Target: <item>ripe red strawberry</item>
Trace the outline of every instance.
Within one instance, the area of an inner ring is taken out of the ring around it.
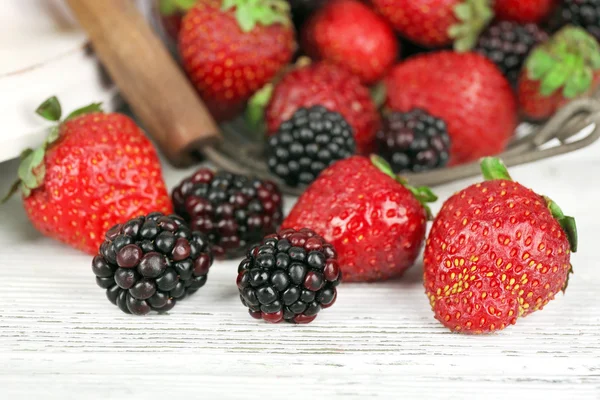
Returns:
[[[387,106],[394,110],[407,112],[415,108],[425,109],[432,115],[442,119],[446,122],[451,140],[450,157],[450,164],[454,165],[477,159],[483,156],[498,154],[503,150],[511,137],[517,124],[516,100],[510,84],[494,64],[479,54],[442,51],[414,57],[394,67],[386,79],[387,93]]]
[[[425,203],[438,199],[428,188],[413,188],[403,185],[394,175],[389,165],[379,157],[365,158],[359,155],[337,162],[323,172],[307,189],[301,196],[282,225],[282,229],[306,227],[315,231],[333,245],[337,251],[339,264],[346,282],[383,280],[400,275],[413,264],[420,251],[424,239],[429,210]]]
[[[247,100],[259,89],[268,82],[290,61],[295,49],[294,30],[288,12],[289,5],[283,0],[199,0],[184,17],[179,37],[179,49],[183,65],[202,98],[215,118],[222,120],[230,119],[242,111]]]
[[[494,0],[494,9],[495,15],[498,19],[514,21],[521,23],[541,23],[549,16],[557,4],[557,0],[529,0],[525,1],[521,0]]]
[[[443,47],[455,42],[457,48],[463,50],[470,49],[476,41],[479,33],[491,19],[493,15],[488,0],[371,0],[376,10],[387,19],[401,35],[417,44],[428,47]]]
[[[24,151],[18,173],[19,179],[12,188],[9,196],[21,188],[25,211],[35,228],[42,233],[87,253],[96,254],[107,230],[116,224],[155,211],[171,213],[172,207],[162,176],[160,164],[156,151],[140,129],[129,117],[117,113],[103,114],[98,103],[71,113],[52,130],[45,143],[38,149]],[[53,96],[37,109],[38,114],[51,121],[60,121],[61,109],[57,99]]]
[[[269,103],[266,110],[265,117],[269,134],[274,134],[281,123],[289,119],[300,108],[321,105],[330,110],[338,112],[343,116],[353,129],[358,151],[363,154],[368,154],[373,150],[375,137],[380,124],[380,118],[376,107],[370,96],[369,90],[361,84],[358,78],[340,67],[323,62],[313,64],[295,69],[285,75],[275,87]]]
[[[597,88],[600,83],[600,46],[594,37],[581,28],[568,26],[558,32],[547,42],[537,47],[526,60],[524,69],[520,77],[518,85],[518,99],[521,112],[526,118],[534,120],[542,120],[551,116],[561,107],[569,101],[577,97],[586,95]]]
[[[564,215],[558,206],[547,197],[539,195],[518,183],[512,181],[501,161],[493,158],[487,158],[482,161],[482,170],[486,181],[469,187],[457,193],[445,202],[434,222],[427,240],[424,258],[424,285],[436,318],[449,329],[467,333],[484,333],[500,330],[546,305],[558,293],[566,288],[568,276],[571,270],[570,253],[576,251],[576,228],[574,219]]]
[[[348,69],[360,78],[364,84],[371,84],[380,80],[393,64],[398,54],[398,43],[393,31],[386,21],[376,14],[364,4],[356,0],[335,0],[330,2],[313,15],[303,30],[302,35],[303,50],[314,60],[323,59],[344,67]]]

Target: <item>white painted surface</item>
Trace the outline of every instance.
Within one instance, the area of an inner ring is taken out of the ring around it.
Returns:
[[[0,120],[2,120],[2,132],[0,132],[0,161],[16,158],[25,147],[37,147],[45,138],[44,130],[48,123],[34,113],[35,109],[50,96],[57,95],[61,101],[65,115],[77,108],[95,102],[103,102],[105,110],[111,111],[115,104],[116,88],[102,74],[98,61],[86,47],[87,40],[83,31],[78,26],[63,0],[2,0],[0,7]]]
[[[206,286],[192,297],[178,304],[169,315],[140,317],[126,315],[106,300],[103,290],[95,285],[89,257],[42,237],[31,228],[16,198],[0,209],[0,399],[166,399],[189,398],[217,399],[320,398],[451,398],[600,399],[600,267],[597,254],[600,225],[598,198],[600,191],[596,176],[600,171],[599,144],[575,154],[512,169],[513,177],[552,197],[579,222],[580,252],[573,257],[574,271],[566,296],[560,296],[543,310],[492,336],[453,335],[433,319],[421,282],[421,265],[416,265],[404,278],[388,283],[341,285],[337,305],[321,312],[314,322],[306,326],[270,325],[250,318],[239,301],[235,284],[236,262],[215,263]],[[13,162],[0,164],[0,189],[5,190],[17,165]],[[188,172],[166,168],[166,177],[170,188]],[[436,189],[443,199],[467,183],[461,182]]]

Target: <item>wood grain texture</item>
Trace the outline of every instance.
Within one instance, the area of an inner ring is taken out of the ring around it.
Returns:
[[[544,193],[550,194],[561,207],[578,218],[581,250],[573,257],[574,271],[566,296],[560,296],[545,308],[497,334],[477,337],[452,334],[434,320],[422,287],[420,264],[401,279],[379,284],[342,284],[336,306],[321,312],[316,321],[306,326],[270,325],[250,318],[239,301],[235,284],[236,262],[215,263],[206,286],[194,296],[178,304],[168,315],[128,316],[109,303],[102,290],[95,285],[89,257],[40,236],[29,226],[17,198],[0,210],[0,399],[149,399],[153,398],[260,399],[280,397],[288,399],[323,398],[461,398],[600,399],[600,308],[598,304],[598,284],[600,273],[596,252],[600,222],[597,201],[600,189],[591,177],[600,171],[600,144],[579,153],[512,169],[512,177]],[[0,164],[0,189],[7,187],[16,163]],[[188,172],[168,169],[164,172],[171,187]],[[467,184],[463,182],[437,188],[442,199]]]

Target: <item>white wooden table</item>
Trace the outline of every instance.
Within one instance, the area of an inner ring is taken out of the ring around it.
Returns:
[[[192,297],[178,304],[169,315],[127,316],[107,301],[103,290],[96,286],[90,265],[91,258],[40,236],[29,224],[17,198],[0,208],[0,399],[140,399],[163,398],[244,399],[371,398],[455,398],[600,399],[600,316],[599,205],[600,142],[584,151],[512,169],[512,176],[539,192],[551,195],[564,210],[578,218],[581,250],[572,259],[575,271],[565,296],[560,296],[543,310],[492,336],[467,336],[452,334],[434,320],[421,283],[421,265],[417,265],[400,280],[377,284],[342,284],[336,305],[324,311],[310,325],[269,324],[251,319],[240,303],[235,282],[237,262],[214,263],[207,285]],[[16,168],[15,162],[0,164],[0,189],[6,190]],[[166,180],[171,188],[189,171],[176,171],[166,167]],[[436,189],[442,199],[466,185],[465,181]]]

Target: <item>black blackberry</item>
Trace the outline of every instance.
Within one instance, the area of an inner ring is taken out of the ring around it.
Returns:
[[[474,50],[480,53],[495,63],[511,83],[516,86],[521,69],[528,55],[535,46],[544,42],[548,39],[548,34],[535,24],[520,24],[516,22],[508,21],[493,22],[480,36]]]
[[[303,184],[309,184],[318,176],[320,172],[336,161],[349,157],[355,153],[356,147],[352,129],[340,113],[329,111],[321,106],[314,106],[310,108],[299,108],[290,119],[282,123],[276,133],[269,138],[267,149],[267,162],[270,170],[287,184],[293,187]]]
[[[419,109],[414,109],[407,113],[393,112],[387,115],[384,119],[382,128],[377,134],[376,140],[379,154],[389,162],[395,172],[403,172],[407,171],[418,172],[443,167],[448,163],[450,142],[446,124],[442,119],[432,116],[426,111]]]
[[[98,285],[106,290],[108,299],[126,313],[144,315],[151,311],[166,312],[173,308],[178,300],[194,293],[206,283],[208,271],[213,261],[208,240],[204,234],[191,231],[179,216],[166,216],[157,211],[144,217],[135,218],[123,224],[117,224],[106,232],[105,241],[101,244],[98,255],[93,258],[92,267]]]
[[[318,312],[323,308],[327,308],[334,304],[337,294],[336,286],[341,282],[341,274],[334,248],[322,238],[309,229],[294,230],[288,229],[265,237],[261,244],[253,248],[239,266],[237,282],[242,303],[248,308],[251,316],[273,323],[284,321],[296,323],[308,323],[315,319]]]
[[[218,258],[242,256],[253,245],[260,242],[265,235],[276,231],[283,217],[281,192],[275,184],[271,182],[225,172],[214,172],[207,168],[201,168],[180,183],[171,193],[176,213],[188,221],[192,229],[206,234],[212,245],[214,255]]]
[[[582,27],[595,38],[600,41],[600,0],[563,0],[559,6],[550,22],[550,26],[553,31],[557,31],[564,26],[570,24]]]

